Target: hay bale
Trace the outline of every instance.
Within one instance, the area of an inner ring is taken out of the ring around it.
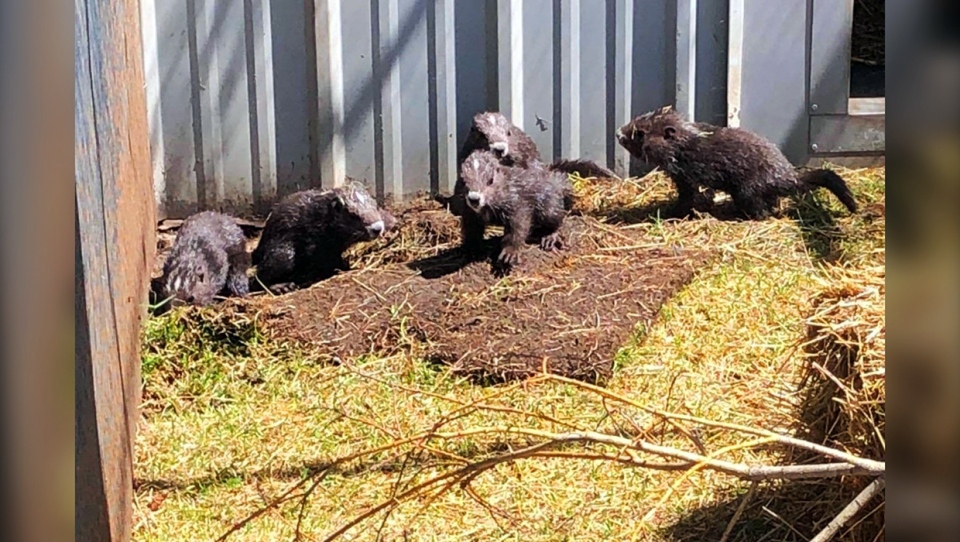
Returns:
[[[858,455],[879,460],[885,457],[885,266],[878,265],[862,269],[838,268],[830,271],[824,282],[824,290],[814,301],[814,312],[807,322],[808,333],[805,345],[807,365],[801,386],[804,398],[801,408],[805,428],[815,440],[841,446]]]

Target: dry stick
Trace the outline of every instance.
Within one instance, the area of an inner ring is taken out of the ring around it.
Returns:
[[[570,432],[558,434],[540,430],[512,427],[486,427],[451,433],[433,433],[432,438],[450,439],[483,434],[516,434],[541,438],[555,444],[577,442],[590,442],[628,448],[656,455],[697,463],[704,462],[705,467],[749,480],[760,480],[779,479],[790,480],[832,477],[840,475],[877,475],[885,473],[883,467],[867,468],[849,463],[831,463],[807,465],[767,466],[749,466],[711,458],[699,454],[653,444],[642,441],[634,441],[611,435],[589,431]],[[765,435],[782,442],[780,435]]]
[[[569,384],[624,403],[653,414],[666,418],[688,421],[711,427],[721,428],[764,437],[776,437],[779,443],[815,452],[859,467],[865,471],[881,473],[885,471],[885,462],[876,461],[858,457],[848,453],[838,450],[767,430],[748,427],[738,424],[723,422],[718,422],[687,415],[670,413],[646,406],[623,396],[597,386],[553,374],[547,374],[544,378]]]
[[[738,507],[723,533],[720,542],[726,542],[728,539],[735,525],[745,510],[749,502],[752,498],[760,482],[754,481],[741,501]]]
[[[883,490],[885,485],[885,478],[881,476],[875,480],[860,492],[830,523],[813,538],[809,542],[826,542],[832,539],[840,529],[854,517],[869,501]]]
[[[628,457],[621,454],[589,453],[557,451],[538,452],[534,457],[543,458],[554,458],[609,461],[623,464],[627,466],[645,468],[653,470],[671,471],[689,469],[693,464],[688,461],[668,463],[644,461],[632,455]]]
[[[654,514],[679,487],[686,479],[696,472],[706,467],[706,463],[701,462],[684,472],[645,515],[641,521],[645,523],[651,521]],[[743,443],[722,448],[711,453],[705,457],[712,459],[729,452],[740,449],[749,448],[773,442],[776,440],[768,436]]]

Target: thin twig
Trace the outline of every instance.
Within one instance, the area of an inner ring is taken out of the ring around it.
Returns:
[[[726,542],[732,532],[735,525],[745,510],[749,502],[752,498],[760,482],[754,481],[751,484],[747,492],[744,496],[730,521],[724,531],[720,540],[720,542]]]
[[[847,523],[872,499],[884,489],[885,485],[885,477],[881,476],[875,480],[861,491],[830,523],[813,538],[810,542],[826,542],[832,539],[840,529]]]

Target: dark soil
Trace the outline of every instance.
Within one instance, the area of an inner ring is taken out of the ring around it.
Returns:
[[[488,232],[489,259],[470,263],[460,254],[458,219],[433,202],[418,202],[394,211],[400,222],[398,230],[375,242],[361,245],[347,253],[354,270],[285,296],[255,295],[245,300],[230,299],[221,306],[225,311],[256,313],[265,333],[278,341],[291,342],[334,361],[372,354],[382,356],[404,352],[445,365],[479,383],[495,383],[525,378],[544,371],[602,385],[610,376],[617,351],[631,339],[638,325],[652,323],[664,302],[692,278],[709,257],[707,252],[664,246],[641,229],[618,227],[584,216],[570,216],[561,231],[565,245],[561,251],[545,252],[530,244],[521,255],[521,263],[504,276],[491,264],[499,248],[498,229]],[[161,225],[156,274],[175,232],[176,224]],[[248,223],[249,234],[251,251],[256,243],[255,223]]]
[[[610,377],[615,354],[630,339],[638,324],[648,324],[655,318],[663,302],[691,279],[708,255],[701,252],[657,247],[639,231],[615,228],[585,217],[570,217],[563,230],[567,246],[563,251],[547,253],[532,245],[523,252],[521,264],[504,277],[498,277],[489,261],[467,263],[456,247],[420,260],[364,268],[339,275],[310,288],[279,297],[260,296],[244,303],[247,310],[258,311],[267,334],[316,349],[320,354],[345,360],[366,354],[388,355],[404,351],[452,367],[453,372],[468,375],[481,384],[523,379],[546,369],[552,373],[601,384]],[[450,224],[435,225],[425,220],[413,223],[428,232],[447,231]],[[487,240],[494,255],[500,238]]]

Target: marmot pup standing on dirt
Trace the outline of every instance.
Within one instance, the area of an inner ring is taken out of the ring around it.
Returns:
[[[576,159],[562,159],[548,165],[544,164],[538,149],[532,138],[499,112],[483,112],[475,115],[471,129],[458,157],[461,166],[466,158],[476,150],[485,149],[493,151],[504,165],[526,167],[538,164],[552,170],[578,174],[583,177],[616,177],[612,171],[590,160]]]
[[[689,121],[671,107],[667,106],[639,116],[619,129],[616,134],[619,144],[633,155],[662,170],[672,179],[678,192],[676,211],[681,217],[690,213],[699,186],[724,191],[731,196],[739,212],[749,219],[760,219],[769,215],[776,207],[781,197],[797,195],[822,187],[829,189],[851,212],[856,212],[857,205],[848,187],[840,176],[828,169],[813,170],[801,175],[773,143],[755,134],[739,128],[719,127]]]
[[[212,303],[216,295],[229,292],[242,298],[249,293],[249,281],[247,271],[250,265],[250,256],[246,249],[246,242],[242,230],[231,217],[212,211],[204,211],[191,216],[183,222],[163,266],[163,274],[155,283],[160,300],[171,299],[171,305],[191,304],[196,305],[206,305]]]
[[[346,271],[350,269],[343,257],[343,252],[356,243],[375,239],[395,226],[397,221],[390,213],[379,207],[376,201],[358,181],[348,181],[345,185],[331,190],[305,190],[287,196],[274,205],[264,227],[260,240],[253,254],[257,280],[275,293],[287,292],[330,277],[338,271]]]
[[[482,246],[486,225],[499,225],[505,227],[501,250],[498,260],[501,265],[511,266],[519,263],[519,252],[528,239],[538,239],[542,250],[552,250],[560,245],[559,230],[566,215],[572,205],[572,186],[566,174],[535,165],[528,168],[504,166],[492,152],[478,149],[466,158],[461,169],[461,175],[465,188],[466,208],[461,218],[462,245],[469,253],[477,254]]]

